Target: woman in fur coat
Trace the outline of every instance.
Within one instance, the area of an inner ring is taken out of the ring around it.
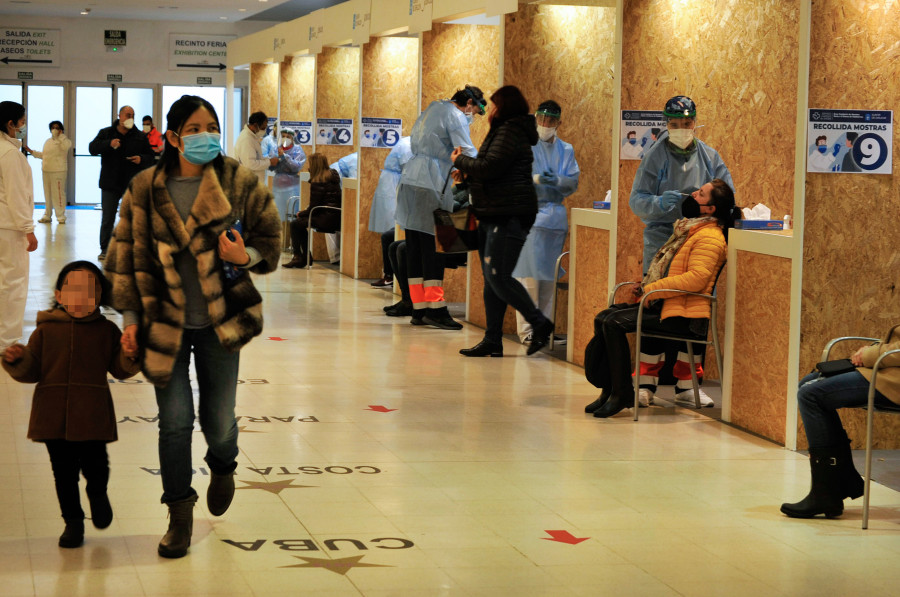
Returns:
[[[211,473],[206,503],[211,514],[221,516],[233,500],[238,431],[234,413],[240,349],[262,330],[262,299],[248,273],[266,274],[277,268],[281,244],[281,225],[272,194],[250,170],[222,154],[219,121],[213,106],[198,96],[182,96],[168,111],[164,151],[158,165],[134,176],[123,199],[114,242],[110,245],[105,266],[113,287],[113,306],[124,314],[123,348],[138,348],[143,374],[154,384],[159,411],[159,455],[163,488],[162,501],[169,507],[170,525],[157,550],[162,557],[184,557],[190,544],[193,506],[199,497],[192,487],[191,440],[195,415],[188,367],[193,354],[199,391],[199,422],[208,446],[205,459]]]

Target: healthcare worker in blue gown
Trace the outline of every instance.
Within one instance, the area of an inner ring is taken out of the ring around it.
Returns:
[[[273,195],[282,221],[286,221],[286,215],[289,201],[291,196],[299,196],[299,173],[306,161],[306,155],[301,146],[295,143],[295,134],[292,129],[281,129],[281,142],[276,151],[276,157],[278,157],[278,163],[269,169],[274,172],[273,187]],[[295,206],[294,212],[299,211],[299,206]]]
[[[456,147],[460,147],[464,155],[474,157],[478,154],[470,139],[469,125],[475,114],[484,115],[486,102],[480,89],[468,85],[463,89],[456,92],[451,99],[432,102],[416,120],[411,133],[411,150],[414,157],[404,166],[398,191],[395,220],[406,232],[408,281],[413,310],[411,325],[427,325],[443,329],[461,329],[462,325],[451,318],[444,301],[443,284],[443,264],[438,258],[435,248],[433,211],[438,208],[452,210],[453,204],[452,181],[448,182],[452,164],[450,157]]]
[[[373,287],[392,287],[394,273],[388,254],[388,247],[394,240],[396,202],[397,190],[401,177],[403,167],[412,157],[409,136],[400,139],[391,150],[385,160],[373,197],[369,220],[368,229],[381,235],[381,239],[383,263],[383,277],[372,283]]]
[[[534,158],[532,170],[538,201],[538,213],[534,224],[529,232],[515,268],[512,275],[523,285],[545,317],[552,321],[556,319],[550,311],[555,284],[555,262],[562,252],[568,228],[567,210],[563,203],[566,197],[577,191],[580,173],[572,145],[563,141],[556,136],[561,120],[561,108],[557,102],[549,100],[540,104],[535,114],[539,140],[532,148]],[[532,336],[532,326],[516,310],[517,332],[522,343],[529,343]]]
[[[681,204],[690,193],[716,178],[722,179],[734,190],[731,174],[718,152],[694,136],[697,110],[695,103],[688,96],[674,96],[666,102],[663,113],[666,123],[666,130],[660,134],[657,141],[646,151],[635,176],[629,201],[630,208],[645,224],[643,235],[643,274],[645,274],[652,258],[673,233],[673,223],[681,217]],[[651,363],[658,358],[643,354],[639,400],[642,406],[652,405],[663,361]],[[692,392],[676,386],[675,402],[693,406],[694,402]],[[701,405],[710,407],[715,404],[701,389]],[[690,358],[684,353],[682,362],[688,362]],[[645,367],[644,356],[648,359],[649,366]],[[695,360],[699,361],[702,355],[695,355]],[[698,368],[698,375],[702,375],[702,369]]]

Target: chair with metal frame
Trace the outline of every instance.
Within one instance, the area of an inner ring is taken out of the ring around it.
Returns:
[[[555,282],[553,295],[551,301],[551,307],[550,312],[552,321],[556,322],[556,314],[558,295],[560,290],[569,290],[569,282],[559,282],[562,259],[570,253],[566,251],[559,255],[555,263],[554,276],[554,282]],[[549,344],[549,348],[552,352],[554,348],[555,340],[555,333],[551,333]]]
[[[883,359],[891,355],[900,353],[900,349],[894,349],[881,354],[873,366],[873,370],[869,385],[867,397],[867,406],[857,407],[867,410],[866,431],[866,446],[864,476],[864,489],[862,523],[862,529],[868,529],[872,452],[874,412],[882,412],[900,414],[900,405],[888,407],[874,405],[877,375],[882,366]],[[834,346],[845,341],[863,341],[878,342],[882,340],[877,338],[849,336],[834,338],[827,343],[822,354],[821,361],[830,361],[830,354]]]
[[[640,350],[642,337],[651,337],[685,342],[689,359],[695,408],[700,409],[701,405],[699,393],[699,384],[696,373],[696,369],[693,365],[694,361],[693,344],[713,345],[720,374],[723,370],[722,361],[722,354],[718,339],[718,302],[716,296],[716,288],[719,278],[725,266],[724,261],[714,279],[712,294],[707,294],[674,289],[658,289],[643,294],[638,304],[637,324],[635,334],[635,347],[634,358],[635,368],[633,377],[634,389],[634,421],[638,420],[640,381]],[[662,292],[701,297],[709,301],[710,305],[710,316],[708,320],[707,331],[704,336],[683,336],[661,332],[648,333],[642,331],[642,321],[643,311],[648,300],[653,295]],[[609,296],[609,306],[613,306],[617,291],[624,286],[636,284],[638,282],[621,282],[614,287]],[[712,339],[708,339],[711,331]]]
[[[317,210],[332,210],[337,211],[340,215],[341,211],[341,208],[331,206],[321,205],[312,208],[309,212],[309,215],[307,225],[308,226],[307,233],[308,238],[307,240],[308,244],[307,251],[307,264],[306,269],[311,269],[313,261],[312,258],[313,236],[312,232],[320,232],[313,227],[313,221],[314,215]],[[328,233],[332,233],[335,231],[328,231]]]
[[[283,244],[283,248],[285,251],[292,248],[292,244],[290,230],[290,222],[296,218],[296,215],[300,208],[300,203],[301,197],[298,195],[289,197],[287,204],[285,214],[283,230],[283,235],[284,239]]]

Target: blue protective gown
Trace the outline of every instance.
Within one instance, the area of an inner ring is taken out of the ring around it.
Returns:
[[[286,220],[287,209],[290,197],[299,195],[299,173],[306,161],[306,156],[301,146],[296,144],[285,150],[277,165],[270,169],[274,171],[273,194],[282,221]]]
[[[358,154],[355,152],[343,157],[329,166],[338,172],[341,178],[357,178],[358,158]]]
[[[263,157],[267,158],[278,157],[278,141],[270,134],[264,137],[261,141],[261,148]]]
[[[534,224],[529,233],[513,273],[513,277],[550,281],[554,280],[554,270],[556,259],[562,253],[568,228],[567,211],[563,204],[564,198],[577,191],[580,173],[572,145],[557,138],[549,142],[540,141],[532,147],[534,158],[532,171],[535,175],[550,171],[559,177],[556,185],[535,184],[538,200],[538,213]]]
[[[410,140],[413,156],[403,169],[397,196],[396,221],[402,228],[414,230],[429,234],[434,234],[433,210],[440,208],[451,210],[453,205],[452,182],[444,185],[452,166],[450,156],[456,146],[460,146],[465,155],[474,157],[478,154],[471,141],[468,124],[464,114],[449,100],[434,101],[420,114],[413,127]]]
[[[700,140],[695,138],[693,148],[688,154],[677,153],[668,142],[668,132],[663,132],[656,143],[646,151],[635,177],[629,201],[630,208],[645,224],[643,236],[643,268],[645,273],[653,257],[673,232],[673,223],[681,217],[681,199],[673,205],[664,206],[660,196],[666,191],[680,191],[690,188],[698,188],[716,178],[722,179],[734,190],[734,184],[729,171],[718,153]]]
[[[404,165],[412,158],[410,143],[410,137],[402,137],[392,149],[385,160],[373,198],[368,228],[371,232],[383,233],[394,228],[394,216],[396,208],[396,202],[397,190]]]

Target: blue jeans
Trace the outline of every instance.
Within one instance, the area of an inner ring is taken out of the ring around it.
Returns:
[[[829,377],[820,377],[819,372],[812,372],[801,380],[797,395],[799,411],[804,425],[810,449],[833,447],[845,442],[847,437],[837,413],[838,408],[865,406],[867,402],[869,383],[861,373],[854,371]],[[876,390],[875,405],[893,405],[891,401]]]
[[[200,426],[208,447],[205,459],[211,471],[217,474],[227,474],[235,470],[238,451],[237,440],[238,430],[234,412],[240,353],[224,350],[212,326],[201,329],[183,329],[181,346],[176,358],[171,380],[165,387],[155,388],[159,414],[159,448],[160,468],[163,484],[162,503],[169,503],[185,499],[197,494],[191,486],[192,475],[191,444],[195,416],[193,395],[190,382],[189,363],[193,353],[199,392],[199,414]]]
[[[502,339],[502,327],[507,305],[511,306],[520,313],[534,328],[547,319],[535,305],[525,288],[512,275],[534,218],[525,217],[525,224],[517,215],[503,218],[485,218],[478,223],[478,249],[481,260],[484,279],[483,299],[485,307],[486,325],[485,340],[494,343],[500,343]]]

